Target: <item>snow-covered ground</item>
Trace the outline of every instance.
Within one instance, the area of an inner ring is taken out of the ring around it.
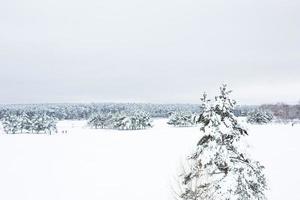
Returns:
[[[85,122],[66,121],[58,123],[59,133],[52,135],[40,135],[24,134],[12,135],[0,134],[0,199],[7,200],[114,200],[120,199],[141,200],[173,200],[172,186],[180,168],[180,164],[194,148],[201,134],[197,127],[187,128],[174,128],[167,125],[165,119],[155,120],[155,127],[149,130],[133,131],[93,130],[85,127]],[[300,125],[270,124],[272,125],[249,125],[249,135],[250,152],[255,159],[261,161],[266,167],[265,171],[268,177],[270,190],[268,195],[270,200],[280,200],[284,199],[299,200],[300,194],[297,190],[300,182],[300,147],[299,143],[300,137]],[[67,130],[66,135],[60,132]]]

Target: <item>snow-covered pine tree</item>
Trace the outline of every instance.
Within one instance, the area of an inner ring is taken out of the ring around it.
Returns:
[[[100,128],[104,129],[102,128],[109,128],[110,121],[112,117],[112,114],[110,113],[104,113],[100,112],[102,113],[96,113],[91,116],[88,120],[88,125],[91,127],[96,129]]]
[[[144,129],[152,127],[152,120],[149,114],[145,112],[141,111],[137,111],[130,117],[131,121],[131,129],[134,130]]]
[[[152,125],[153,120],[151,119],[150,114],[145,112],[142,112],[138,114],[139,118],[140,125],[138,126],[143,129],[144,129],[153,127],[153,123]]]
[[[57,128],[56,123],[57,125],[57,119],[54,117],[50,116],[46,114],[44,114],[43,117],[43,121],[44,125],[43,125],[45,133],[48,132],[50,134],[52,134],[52,132],[57,132]]]
[[[31,121],[29,116],[26,112],[22,112],[21,116],[20,114],[21,121],[20,130],[21,128],[21,133],[26,132],[30,132],[31,128]]]
[[[167,124],[177,127],[185,127],[194,126],[196,124],[195,119],[196,119],[196,115],[191,113],[185,112],[173,112],[170,116],[168,121]]]
[[[13,134],[17,133],[21,131],[21,122],[20,117],[16,114],[12,112],[8,113],[3,117],[2,122],[3,127],[4,131],[8,134]]]
[[[119,113],[114,113],[112,117],[109,121],[110,125],[108,126],[113,129],[122,130],[137,130],[144,129],[152,127],[151,121],[152,123],[152,121],[150,117],[147,113],[140,111],[135,111],[135,113],[131,114],[127,114],[123,112]]]
[[[203,135],[197,144],[196,151],[188,158],[190,166],[181,176],[182,183],[182,191],[179,197],[184,200],[260,200],[265,199],[265,191],[267,187],[266,180],[263,171],[264,167],[259,162],[251,160],[243,149],[240,139],[247,135],[247,131],[241,126],[236,118],[233,114],[233,110],[236,102],[228,97],[231,92],[226,89],[226,84],[220,88],[220,95],[215,97],[214,101],[209,100],[204,93],[202,100],[202,110],[197,121],[201,126],[201,131]]]
[[[124,113],[123,112],[121,113],[115,113],[112,118],[111,121],[111,125],[109,126],[113,129],[122,130],[128,130],[131,125],[131,121],[129,117]]]
[[[272,113],[265,111],[257,109],[258,110],[255,110],[249,113],[247,117],[247,122],[253,124],[266,124],[271,122],[273,118],[273,117]]]
[[[44,131],[43,125],[44,127],[43,122],[43,120],[41,115],[38,113],[34,113],[36,114],[32,115],[31,120],[32,124],[31,122],[31,132],[34,133],[40,133],[43,129]]]

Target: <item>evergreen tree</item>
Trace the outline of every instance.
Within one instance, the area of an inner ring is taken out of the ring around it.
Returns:
[[[131,125],[131,121],[129,117],[124,113],[115,113],[112,118],[111,121],[111,125],[110,125],[112,129],[123,130],[129,129],[130,125]]]
[[[57,132],[57,128],[56,123],[57,125],[57,120],[53,117],[46,114],[44,114],[43,117],[43,126],[45,134],[47,131],[50,134],[52,134],[52,132]]]
[[[265,199],[266,181],[263,171],[264,167],[258,162],[251,160],[244,150],[241,144],[241,138],[247,135],[247,131],[239,124],[233,112],[236,103],[228,97],[231,92],[226,89],[226,84],[220,88],[220,95],[215,97],[214,101],[207,99],[206,93],[202,96],[202,110],[197,121],[201,126],[202,138],[198,141],[196,150],[189,158],[190,168],[186,170],[181,176],[182,184],[182,192],[179,197],[184,200],[260,200]]]
[[[30,132],[31,128],[31,121],[29,115],[25,112],[23,112],[20,117],[21,118],[20,121],[21,119],[20,125],[20,129],[21,133],[26,132]]]
[[[194,126],[196,123],[195,118],[196,120],[196,115],[194,114],[189,113],[185,112],[175,112],[171,114],[167,123],[168,124],[177,127],[185,127]]]
[[[96,129],[100,128],[104,129],[102,128],[109,128],[110,121],[112,117],[112,114],[110,113],[96,113],[98,114],[93,114],[88,120],[88,125],[91,127]]]
[[[7,114],[3,117],[2,122],[3,128],[6,133],[10,134],[14,134],[20,131],[21,125],[20,118],[17,114],[13,113],[9,113],[11,114]]]
[[[151,128],[152,126],[152,120],[149,114],[145,112],[141,111],[137,112],[136,111],[135,115],[137,119],[136,121],[136,125],[135,129],[142,129]]]
[[[247,122],[253,124],[266,124],[271,122],[273,118],[273,115],[269,112],[261,110],[255,110],[251,112],[250,112],[247,117]]]

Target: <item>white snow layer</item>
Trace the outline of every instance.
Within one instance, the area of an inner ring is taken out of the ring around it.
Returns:
[[[176,128],[166,125],[166,119],[154,120],[154,128],[146,130],[132,131],[95,130],[85,127],[85,121],[65,121],[58,124],[59,134],[50,135],[18,134],[14,135],[0,134],[0,199],[7,200],[117,200],[174,200],[173,188],[176,187],[176,175],[180,172],[180,168],[186,157],[195,147],[201,135],[198,127],[182,128]],[[259,160],[265,167],[270,189],[267,194],[270,200],[280,200],[284,199],[299,200],[300,196],[298,189],[300,181],[300,147],[299,143],[300,135],[300,125],[269,124],[271,125],[248,125],[249,133],[248,142],[250,146],[249,152],[255,160]],[[67,131],[66,135],[61,133]]]

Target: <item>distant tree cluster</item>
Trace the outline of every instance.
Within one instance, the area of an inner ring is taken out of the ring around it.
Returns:
[[[141,112],[136,112],[132,114],[120,113],[101,113],[93,114],[88,120],[88,125],[93,128],[97,129],[101,128],[102,129],[106,129],[127,130],[137,130],[146,129],[152,127],[152,120],[148,113],[139,111]]]
[[[197,115],[195,114],[183,112],[175,112],[171,114],[167,123],[168,124],[177,127],[188,127],[196,125],[196,121]]]
[[[28,113],[22,112],[24,113],[10,113],[5,115],[2,119],[2,125],[5,132],[5,133],[9,134],[24,133],[47,133],[51,134],[52,132],[56,132],[56,125],[57,121],[54,117],[50,116],[45,113]]]
[[[273,119],[273,114],[267,111],[261,110],[257,109],[259,110],[255,110],[249,113],[247,117],[247,122],[253,124],[265,124],[270,123]]]

